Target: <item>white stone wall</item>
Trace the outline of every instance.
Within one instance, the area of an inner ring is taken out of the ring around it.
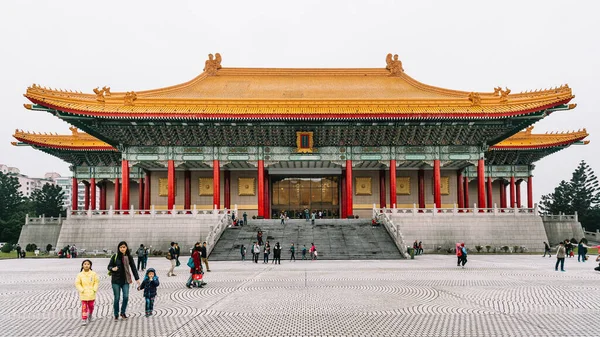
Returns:
[[[56,246],[61,229],[61,224],[57,222],[58,223],[46,224],[26,224],[23,226],[20,234],[18,243],[24,248],[28,245],[26,244],[35,243],[40,250],[44,251],[49,243],[54,247]]]
[[[581,224],[575,220],[565,220],[561,221],[549,220],[543,221],[543,222],[548,238],[548,243],[553,246],[566,239],[574,238],[580,240],[585,237]]]
[[[411,246],[415,240],[423,242],[424,251],[435,251],[439,245],[444,249],[454,247],[457,242],[464,242],[467,247],[474,251],[477,245],[483,246],[483,252],[487,244],[493,247],[512,246],[524,246],[530,251],[543,251],[543,242],[548,240],[541,217],[533,214],[504,214],[498,215],[473,213],[445,214],[393,214],[391,218],[394,224],[399,226],[400,231],[404,237],[407,245]]]
[[[178,242],[181,249],[182,254],[189,254],[189,249],[198,241],[204,241],[209,232],[211,227],[217,224],[217,216],[208,216],[196,218],[176,217],[134,217],[94,218],[90,219],[84,218],[69,218],[63,221],[62,229],[57,243],[58,247],[75,244],[79,249],[83,248],[89,251],[106,249],[116,251],[119,241],[126,241],[131,250],[135,251],[140,245],[151,246],[153,250],[168,250],[171,241]]]

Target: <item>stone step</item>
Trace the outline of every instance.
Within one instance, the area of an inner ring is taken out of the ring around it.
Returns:
[[[372,227],[369,221],[357,219],[348,220],[340,219],[317,219],[314,225],[301,219],[288,220],[285,225],[281,225],[279,220],[251,220],[247,226],[227,228],[223,234],[210,255],[211,260],[241,260],[240,249],[242,243],[247,249],[247,259],[251,259],[250,245],[256,240],[257,230],[263,230],[263,241],[270,241],[272,248],[276,242],[280,242],[282,249],[282,260],[289,260],[289,248],[292,241],[296,246],[296,259],[301,258],[302,245],[306,245],[307,250],[313,242],[319,253],[318,259],[330,260],[398,259],[402,258],[393,241],[388,234],[384,227]],[[262,260],[262,251],[259,259]]]

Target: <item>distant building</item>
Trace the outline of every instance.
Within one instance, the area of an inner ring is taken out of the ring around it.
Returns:
[[[71,208],[72,194],[72,177],[60,177],[55,180],[57,185],[61,187],[64,193],[63,200],[65,210],[66,209]],[[84,209],[85,205],[85,184],[82,182],[78,184],[78,198],[77,196],[78,209]],[[98,208],[99,204],[99,200],[97,200],[96,205]]]
[[[19,190],[21,191],[22,195],[28,198],[30,197],[32,192],[37,189],[41,189],[46,183],[53,185],[55,185],[55,179],[61,175],[55,172],[50,172],[45,174],[44,178],[31,178],[26,175],[20,173],[20,169],[13,167],[9,167],[3,164],[0,164],[0,170],[2,173],[16,177],[21,185]]]

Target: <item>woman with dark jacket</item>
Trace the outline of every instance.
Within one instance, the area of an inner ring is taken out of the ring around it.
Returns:
[[[126,242],[123,241],[118,244],[118,252],[112,255],[107,268],[110,271],[112,287],[114,296],[114,303],[113,307],[114,311],[114,321],[118,320],[119,316],[119,304],[121,290],[123,293],[123,300],[120,312],[120,315],[123,320],[127,319],[126,311],[128,302],[129,292],[129,285],[134,282],[131,277],[132,272],[138,287],[140,284],[139,277],[135,263]]]

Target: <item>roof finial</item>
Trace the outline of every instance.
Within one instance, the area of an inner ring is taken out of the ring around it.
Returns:
[[[222,68],[221,63],[221,59],[222,61],[221,55],[217,52],[213,58],[213,54],[208,55],[209,59],[205,61],[205,67],[203,70],[209,75],[215,75],[217,72],[217,70]]]
[[[393,55],[393,58],[391,53],[389,53],[386,57],[386,69],[390,70],[390,75],[395,76],[399,76],[402,72],[403,74],[404,70],[402,66],[402,62],[398,59],[398,55],[397,54]]]
[[[77,136],[78,135],[78,131],[77,127],[74,126],[70,126],[72,127],[69,127],[70,132],[71,131],[73,136]]]

